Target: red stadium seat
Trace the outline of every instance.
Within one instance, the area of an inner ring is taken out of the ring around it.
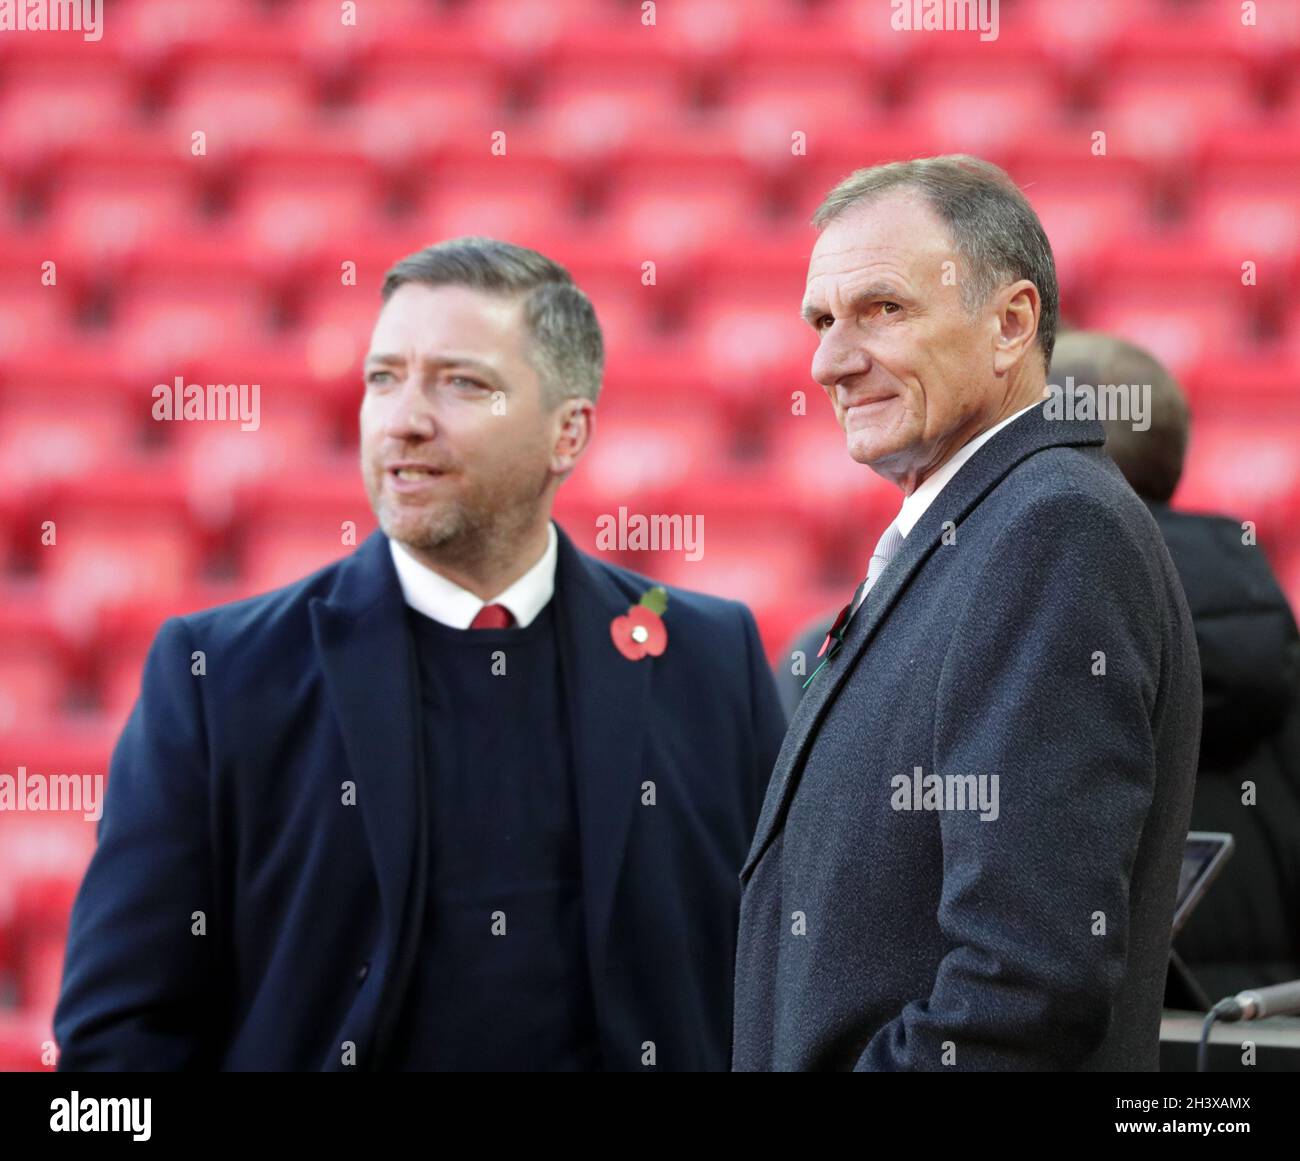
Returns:
[[[342,162],[304,166],[276,161],[260,161],[248,167],[242,175],[229,228],[236,244],[272,263],[297,258],[308,260],[319,254],[332,254],[339,250],[341,240],[366,231],[368,222],[380,218],[381,190],[371,171]]]
[[[201,8],[178,4],[171,0],[119,0],[112,6],[109,17],[114,31],[113,38],[129,46],[132,60],[143,68],[163,59],[178,64],[186,53],[200,48],[229,30],[246,28],[261,12],[252,0],[206,0]]]
[[[490,65],[461,61],[438,62],[380,61],[359,81],[354,104],[345,112],[345,122],[359,152],[381,160],[400,159],[414,153],[426,153],[450,142],[474,139],[488,140],[488,130],[504,126],[505,84]]]
[[[60,991],[66,941],[67,924],[76,884],[59,884],[57,890],[33,896],[45,907],[57,903],[65,907],[58,929],[50,932],[24,933],[18,959],[17,988],[21,1007],[24,1011],[44,1015],[52,1022]]]
[[[331,284],[304,303],[298,325],[286,341],[303,371],[315,378],[337,384],[342,390],[354,391],[358,407],[362,388],[362,364],[381,305],[379,291],[380,277],[371,266],[364,275],[359,268],[356,285],[341,286],[337,272],[330,272]],[[383,258],[386,264],[407,253],[405,248],[395,248]]]
[[[1179,286],[1127,282],[1120,284],[1098,284],[1091,289],[1091,304],[1082,321],[1088,328],[1112,332],[1147,347],[1177,375],[1183,375],[1204,359],[1248,350],[1253,340],[1252,301],[1240,285],[1223,287]]]
[[[1065,20],[1057,0],[1017,0],[1015,28],[1023,28],[1048,55],[1064,60],[1090,75],[1109,76],[1204,56],[1208,48],[1227,61],[1256,60],[1263,64],[1269,57],[1284,55],[1295,42],[1296,14],[1290,5],[1273,8],[1255,25],[1246,24],[1239,8],[1227,8],[1211,0],[1094,0],[1072,9]]]
[[[66,262],[90,265],[107,260],[130,257],[162,244],[172,236],[202,228],[197,209],[196,173],[180,157],[156,160],[146,168],[132,162],[122,163],[111,160],[82,160],[61,169],[51,192],[48,224],[56,255]]]
[[[1204,360],[1184,377],[1182,384],[1190,398],[1194,415],[1207,413],[1232,415],[1283,414],[1289,409],[1300,416],[1300,395],[1297,391],[1295,362],[1286,357],[1285,351],[1274,351],[1270,357],[1246,360],[1231,356]]]
[[[0,100],[0,156],[8,165],[28,163],[126,125],[134,116],[136,95],[133,77],[109,61],[79,59],[59,62],[47,60],[10,61],[5,71],[5,88]]]
[[[691,498],[664,513],[703,518],[702,535],[698,541],[699,560],[691,560],[681,546],[644,555],[645,561],[631,566],[670,584],[737,599],[759,609],[789,601],[815,587],[821,568],[817,540],[803,522],[783,512],[768,512],[746,503],[732,505],[711,500],[708,495],[695,490]],[[702,526],[697,522],[692,526],[699,532]]]
[[[1154,62],[1140,56],[1101,85],[1099,107],[1095,115],[1097,127],[1107,132],[1109,153],[1130,157],[1145,156],[1168,161],[1192,156],[1206,141],[1248,120],[1252,106],[1252,92],[1244,66],[1207,54],[1198,60]]]
[[[22,194],[23,184],[15,171],[6,167],[0,170],[0,239],[6,240],[20,237],[28,224],[25,220],[25,213]],[[6,261],[6,266],[21,265]]]
[[[237,491],[257,487],[270,476],[308,472],[333,450],[328,415],[309,391],[267,384],[261,393],[261,409],[258,428],[245,431],[240,423],[179,424],[176,442],[181,474],[191,509],[213,526],[222,524],[232,516]]]
[[[721,117],[739,151],[758,163],[777,165],[790,161],[795,132],[802,133],[809,155],[817,156],[831,141],[858,133],[884,115],[878,74],[858,68],[834,68],[818,58],[794,63],[778,58],[751,61],[735,71],[726,86]]]
[[[190,71],[208,64],[255,63],[273,70],[282,65],[296,66],[304,64],[323,71],[342,63],[338,58],[346,53],[317,53],[321,43],[319,26],[311,29],[313,5],[307,0],[279,0],[268,6],[260,0],[223,0],[229,6],[226,23],[209,22],[194,29],[173,55],[179,71]],[[355,42],[362,42],[374,35],[377,20],[345,22],[349,12],[343,5],[329,13],[318,0],[314,6],[317,19],[332,17],[345,36],[350,28]],[[385,0],[384,13],[407,11],[420,0]],[[257,36],[248,35],[249,26],[256,26]]]
[[[74,303],[66,287],[42,285],[40,267],[36,266],[24,270],[6,269],[0,272],[0,368],[6,369],[29,359],[46,360],[51,349],[62,348],[73,329]]]
[[[39,385],[27,382],[0,391],[0,487],[13,493],[45,489],[55,482],[78,479],[89,481],[106,466],[126,458],[135,443],[138,430],[148,415],[148,397],[143,395],[137,412],[133,415],[124,400],[99,393],[89,383],[53,392],[49,383]]]
[[[382,4],[357,5],[355,22],[345,23],[343,6],[335,0],[279,0],[275,7],[274,37],[285,39],[298,57],[307,60],[327,74],[332,70],[355,67],[367,68],[378,62],[405,63],[415,56],[440,69],[448,56],[457,57],[462,49],[449,34],[449,18],[440,5],[423,0],[387,0]],[[229,52],[256,52],[261,45],[237,29],[230,39]]]
[[[731,235],[752,230],[761,210],[761,191],[747,168],[739,164],[716,164],[705,168],[692,160],[675,164],[663,160],[622,165],[612,175],[603,217],[592,230],[592,237],[618,256],[637,261],[653,260],[666,267],[673,259],[684,260],[723,243]]]
[[[800,62],[820,66],[827,72],[850,70],[869,73],[871,85],[891,83],[912,59],[926,50],[932,37],[900,35],[891,25],[892,5],[863,4],[858,0],[823,0],[811,5],[794,0],[726,0],[714,6],[726,12],[729,21],[714,36],[717,48],[731,50],[724,64],[733,56],[740,65],[763,61]],[[708,4],[691,6],[708,10]]]
[[[902,116],[915,123],[946,152],[963,152],[991,158],[1041,134],[1045,129],[1063,122],[1064,93],[1055,73],[1038,54],[1001,54],[995,67],[972,58],[964,63],[944,58],[908,71],[907,79],[910,97]]]
[[[577,207],[577,184],[562,165],[509,153],[509,135],[506,156],[488,156],[488,142],[485,136],[479,158],[450,159],[435,167],[421,191],[422,196],[413,216],[429,241],[464,235],[486,235],[544,249],[566,234]]]
[[[719,395],[737,404],[770,409],[766,414],[777,415],[789,410],[791,391],[810,387],[810,367],[817,339],[798,314],[802,287],[794,291],[776,286],[747,289],[727,279],[722,281],[708,280],[699,289],[689,321],[690,355],[692,366],[703,370]]]
[[[21,1072],[52,1071],[53,1063],[46,1064],[46,1045],[54,1056],[51,1017],[49,1013],[33,1013],[26,1010],[13,1011],[0,1009],[0,1072]]]
[[[818,384],[810,382],[805,389],[806,413],[797,416],[788,408],[770,424],[769,476],[774,489],[800,503],[811,526],[818,529],[829,544],[838,545],[840,552],[849,556],[862,550],[859,541],[867,538],[863,529],[884,528],[902,503],[902,493],[869,468],[851,459],[844,434],[835,419],[832,407]],[[845,559],[844,568],[856,572],[861,561]],[[866,545],[868,555],[873,542]]]
[[[101,676],[100,693],[100,708],[106,722],[117,732],[123,727],[140,693],[144,664],[155,633],[126,640],[116,639],[112,654],[104,659],[104,671]]]
[[[686,127],[689,101],[689,87],[677,68],[670,63],[652,63],[632,71],[618,59],[568,60],[549,70],[543,80],[535,117],[548,154],[580,161],[593,157],[607,162],[611,154],[629,145]]]
[[[672,14],[672,19],[661,19],[658,31],[664,33],[675,54],[690,53],[705,57],[729,57],[732,52],[742,55],[755,49],[754,38],[764,32],[779,32],[801,19],[812,19],[812,14],[797,0],[698,0]]]
[[[96,838],[96,820],[84,818],[84,812],[44,810],[40,811],[7,811],[0,814],[0,884],[11,893],[20,885],[35,882],[61,881],[65,883],[77,883],[94,849]],[[58,769],[34,762],[23,764],[28,775],[107,775],[104,769]],[[17,765],[9,761],[7,755],[0,768],[12,775],[17,775]],[[57,923],[61,918],[56,914],[49,917]]]
[[[565,531],[578,550],[592,554],[600,554],[601,559],[616,566],[633,568],[644,567],[645,561],[632,559],[636,554],[626,554],[616,551],[603,550],[597,543],[598,521],[609,514],[609,506],[602,501],[595,501],[579,487],[574,489],[566,485],[558,493],[552,519]]]
[[[52,936],[61,943],[75,893],[94,848],[97,822],[84,816],[95,811],[7,811],[0,814],[0,944],[5,952],[4,964],[20,974],[20,986],[31,990],[19,997],[27,1008],[29,999],[48,1000],[48,959],[39,946]],[[22,764],[25,775],[105,775],[105,769],[56,768],[31,762]],[[0,771],[17,776],[20,765],[0,758]],[[101,796],[107,781],[97,783]]]
[[[1051,244],[1061,282],[1085,276],[1111,247],[1124,247],[1132,240],[1155,228],[1151,192],[1145,185],[1139,168],[1121,159],[1089,156],[1085,148],[1080,150],[1081,160],[1068,164],[1059,159],[1015,168],[1022,190],[1038,215]]]
[[[644,24],[646,6],[614,0],[595,0],[593,12],[568,20],[561,36],[550,35],[544,44],[519,45],[516,51],[542,55],[545,67],[556,68],[571,60],[603,60],[631,71],[667,65],[683,68],[709,91],[713,82],[750,57],[768,58],[790,54],[795,42],[807,44],[814,36],[814,26],[825,2],[808,5],[799,0],[697,0],[665,10],[661,4],[655,25]],[[826,55],[827,39],[820,40],[822,57]],[[698,139],[698,126],[690,136]]]
[[[1207,54],[1230,64],[1242,63],[1261,70],[1276,61],[1284,63],[1300,44],[1300,11],[1293,4],[1252,10],[1256,20],[1248,22],[1246,5],[1224,6],[1212,0],[1144,0],[1134,3],[1126,21],[1107,46],[1118,68],[1125,71],[1150,67],[1178,66],[1189,60],[1204,60]]]
[[[1203,173],[1195,185],[1195,201],[1191,216],[1191,232],[1201,248],[1208,248],[1237,265],[1250,258],[1259,263],[1294,261],[1300,254],[1300,150],[1293,165],[1272,164],[1244,165],[1237,163],[1219,165]]]
[[[1100,57],[1121,39],[1125,29],[1142,17],[1146,10],[1159,5],[1162,0],[1093,0],[1072,10],[1068,19],[1062,19],[1062,11],[1056,0],[1021,0],[1023,6],[1018,14],[1035,42],[1043,46],[1045,53],[1086,67]]]
[[[157,478],[147,475],[100,475],[95,492],[66,494],[50,505],[57,532],[57,545],[39,556],[43,580],[60,621],[74,634],[92,633],[101,609],[137,602],[166,600],[185,589],[197,570],[198,552],[191,532],[183,495],[160,491]]]
[[[729,431],[721,408],[701,391],[665,397],[626,383],[620,397],[602,398],[598,407],[594,437],[572,477],[564,483],[565,490],[580,493],[594,504],[603,503],[608,511],[616,511],[619,504],[644,502],[725,465],[728,453]]]
[[[19,724],[53,720],[63,700],[67,678],[64,662],[59,650],[48,640],[6,638],[0,653],[0,735],[7,734]]]
[[[1294,388],[1298,369],[1300,369],[1300,302],[1293,302],[1283,321],[1283,330],[1282,349],[1285,357],[1289,358],[1292,368],[1292,383]]]
[[[568,267],[576,282],[592,301],[603,336],[608,364],[660,352],[672,345],[673,340],[664,334],[665,320],[673,304],[661,285],[647,286],[642,284],[640,265],[628,260],[620,270],[606,266],[594,273],[578,267]]]
[[[1295,452],[1300,443],[1300,423],[1293,407],[1272,417],[1260,414],[1196,421],[1181,483],[1174,499],[1177,507],[1188,510],[1223,513],[1256,523],[1261,540],[1276,537],[1283,544],[1294,537],[1290,532],[1300,500],[1300,459]]]
[[[113,345],[120,372],[140,380],[168,383],[177,375],[187,375],[201,366],[224,364],[223,383],[240,379],[240,368],[231,357],[232,349],[245,351],[268,343],[268,305],[258,289],[234,280],[219,282],[189,278],[184,271],[174,271],[169,277],[143,277],[124,287],[118,297]],[[257,378],[255,368],[249,382]]]
[[[339,561],[351,550],[340,545],[338,527],[317,527],[258,529],[250,534],[246,551],[242,595],[251,596],[265,593],[296,582],[319,569]]]
[[[166,116],[174,148],[190,155],[194,133],[202,131],[206,139],[206,158],[215,165],[232,163],[238,151],[253,144],[270,144],[306,129],[312,121],[315,93],[307,70],[288,67],[268,69],[262,61],[202,61],[183,73]],[[196,165],[205,158],[195,157]]]
[[[546,56],[556,46],[567,42],[572,34],[594,26],[594,36],[599,37],[610,27],[612,11],[603,0],[552,0],[548,3],[522,6],[512,0],[478,0],[473,4],[464,6],[455,22],[438,30],[445,37],[461,37],[467,42],[491,47],[493,56],[522,64]],[[624,18],[639,24],[639,16],[634,12]]]
[[[260,593],[296,581],[311,572],[350,554],[375,528],[375,521],[355,460],[349,459],[308,476],[269,480],[258,492],[247,496],[247,531],[241,547],[241,578],[244,594]],[[346,525],[351,527],[355,543],[345,543]]]

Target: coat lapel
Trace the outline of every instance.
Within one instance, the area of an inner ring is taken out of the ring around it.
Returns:
[[[606,988],[611,919],[622,876],[630,828],[640,802],[646,709],[655,658],[631,661],[620,655],[611,638],[610,623],[640,597],[619,587],[609,573],[578,551],[560,529],[556,589],[563,680],[578,803],[587,939],[595,1001],[600,1014],[610,1001]],[[665,615],[671,633],[671,605]],[[611,1023],[601,1019],[602,1029]]]
[[[330,700],[336,713],[375,865],[381,900],[386,960],[391,967],[369,1059],[380,1061],[411,970],[423,900],[428,857],[421,827],[427,808],[420,790],[421,736],[404,602],[384,534],[377,531],[343,564],[330,598],[310,603],[313,632]],[[614,648],[609,623],[641,595],[620,588],[611,574],[578,551],[559,527],[555,599],[560,656],[577,795],[588,948],[595,1002],[600,1013],[611,1000],[606,987],[612,914],[622,878],[629,829],[639,804],[646,704],[655,659],[628,661]]]
[[[410,898],[417,853],[426,866],[424,798],[416,772],[422,768],[418,704],[412,668],[413,656],[403,599],[385,535],[376,530],[342,566],[330,597],[310,602],[314,638],[330,701],[334,708],[375,868],[381,902],[385,965],[389,968],[383,987],[390,1014],[404,994],[417,934],[413,919],[423,907],[424,882],[417,876],[414,897]],[[365,1058],[375,1064],[381,1059],[391,1022],[380,1015],[376,1035]]]
[[[840,651],[814,679],[803,696],[790,723],[772,775],[751,847],[741,872],[741,883],[747,882],[759,860],[783,824],[807,751],[845,679],[917,572],[941,544],[947,524],[958,525],[981,500],[1025,458],[1048,447],[1102,445],[1105,431],[1096,421],[1057,421],[1048,419],[1041,409],[1026,413],[993,437],[962,467],[922,516],[850,622]]]
[[[816,676],[800,700],[786,733],[765,798],[750,851],[741,872],[741,882],[747,881],[762,854],[782,825],[805,753],[824,715],[859,657],[912,576],[928,556],[934,545],[918,534],[923,530],[918,523],[849,622],[841,648]]]

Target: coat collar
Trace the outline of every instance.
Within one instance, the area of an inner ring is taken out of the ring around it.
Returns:
[[[412,675],[414,657],[402,594],[385,535],[377,530],[341,565],[330,596],[310,602],[315,643],[353,777],[379,884],[388,976],[371,1058],[381,1060],[408,983],[419,938],[427,874],[426,807],[420,775],[423,765],[419,696]],[[555,591],[557,632],[577,790],[588,948],[597,1013],[609,1000],[600,984],[607,977],[612,912],[622,876],[628,833],[638,805],[645,707],[652,664],[627,662],[613,646],[609,626],[638,596],[619,585],[615,573],[579,551],[559,528]]]
[[[760,858],[784,822],[806,753],[827,711],[860,656],[919,569],[942,542],[947,524],[957,525],[1020,463],[1043,449],[1067,446],[1102,446],[1105,429],[1096,421],[1068,421],[1048,419],[1042,407],[1022,415],[979,449],[948,484],[921,517],[850,622],[841,649],[814,680],[796,708],[779,753],[751,846],[741,873],[742,883],[748,880]]]
[[[553,521],[547,521],[547,545],[536,563],[507,587],[487,601],[419,561],[395,541],[389,540],[388,545],[405,603],[432,619],[461,630],[468,629],[479,611],[490,604],[502,605],[510,611],[518,627],[526,627],[536,618],[554,594],[559,535]]]

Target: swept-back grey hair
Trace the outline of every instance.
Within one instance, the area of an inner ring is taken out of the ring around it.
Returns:
[[[399,287],[412,282],[430,286],[457,285],[494,295],[521,298],[529,339],[529,357],[540,378],[544,406],[553,408],[566,398],[583,397],[595,402],[600,391],[604,364],[603,338],[593,305],[563,266],[534,250],[488,237],[468,236],[442,241],[399,260],[385,275],[381,294],[385,303]]]
[[[1059,292],[1052,249],[1036,213],[1009,175],[995,164],[967,155],[956,154],[877,165],[857,170],[833,187],[811,218],[819,231],[854,205],[898,188],[916,188],[947,227],[965,267],[960,283],[962,305],[971,314],[983,306],[998,287],[1023,279],[1033,282],[1041,298],[1037,340],[1045,367],[1050,366],[1059,318]]]

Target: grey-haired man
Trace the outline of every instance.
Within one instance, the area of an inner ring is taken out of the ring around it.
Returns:
[[[902,507],[870,554],[861,546],[865,576],[797,708],[776,766],[744,870],[733,1065],[737,1070],[1154,1069],[1174,898],[1187,826],[1201,715],[1196,644],[1180,584],[1152,518],[1104,452],[1100,424],[1053,421],[1042,404],[1059,308],[1051,248],[1030,206],[1002,170],[971,158],[949,156],[860,170],[833,189],[813,219],[817,230],[802,307],[818,341],[811,371],[828,396],[852,458],[900,487]]]

